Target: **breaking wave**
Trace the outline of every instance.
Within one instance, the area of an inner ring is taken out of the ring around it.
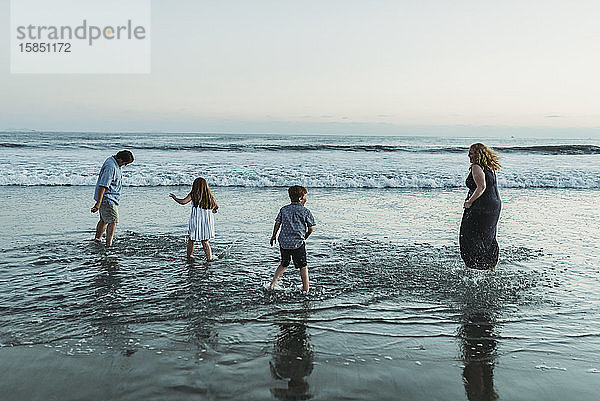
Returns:
[[[275,172],[247,172],[243,171],[224,174],[208,173],[204,175],[212,187],[247,187],[251,188],[286,187],[293,181],[310,188],[376,188],[441,189],[464,188],[464,176],[415,174],[404,173],[399,175],[363,173],[348,174],[343,172],[337,174],[324,172],[298,173],[294,177],[284,176]],[[499,186],[506,188],[558,188],[591,189],[600,188],[600,177],[592,172],[537,172],[533,171],[526,174],[505,174],[498,177]],[[97,176],[93,174],[85,174],[69,173],[52,170],[36,170],[16,172],[0,172],[0,186],[88,186],[95,185]],[[176,171],[170,172],[145,170],[124,173],[124,186],[152,187],[190,185],[190,171]]]

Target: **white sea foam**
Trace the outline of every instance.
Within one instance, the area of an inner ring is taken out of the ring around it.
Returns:
[[[95,185],[99,169],[104,160],[119,149],[130,148],[134,151],[135,161],[123,169],[123,185],[128,186],[189,186],[198,175],[206,178],[212,187],[287,187],[294,182],[312,188],[391,188],[426,189],[465,188],[465,178],[468,173],[467,142],[461,139],[425,138],[292,137],[264,136],[259,137],[206,135],[112,134],[0,133],[0,186],[80,186]],[[566,188],[589,189],[600,188],[600,147],[586,143],[561,144],[554,141],[524,141],[520,143],[507,142],[498,147],[503,167],[498,174],[498,185],[505,188]]]
[[[567,371],[567,369],[559,366],[558,366],[538,365],[536,365],[535,368],[544,371],[550,370]]]
[[[251,188],[270,187],[288,187],[292,181],[313,188],[392,188],[427,189],[464,188],[464,177],[458,176],[454,178],[406,174],[393,177],[385,175],[361,174],[348,175],[343,172],[336,174],[315,171],[312,175],[307,173],[289,177],[274,173],[253,173],[247,172],[232,172],[216,174],[209,173],[204,175],[213,187],[247,187]],[[70,171],[50,170],[44,171],[40,169],[15,171],[11,169],[0,168],[0,186],[14,185],[19,186],[94,186],[97,178],[94,174]],[[575,175],[571,172],[560,173],[554,172],[547,174],[517,175],[499,178],[499,187],[510,188],[574,188],[587,189],[600,188],[600,176],[590,174]],[[157,168],[156,170],[147,169],[124,173],[124,186],[167,186],[190,185],[194,176],[187,172],[175,171],[167,173]]]

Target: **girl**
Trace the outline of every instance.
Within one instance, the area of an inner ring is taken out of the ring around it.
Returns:
[[[213,197],[205,179],[199,177],[194,180],[191,191],[185,198],[181,199],[170,193],[169,196],[179,203],[183,205],[192,201],[193,205],[189,222],[189,227],[187,245],[187,257],[190,258],[193,253],[195,241],[200,239],[208,262],[213,261],[209,240],[214,239],[215,234],[213,213],[217,213],[219,206]]]

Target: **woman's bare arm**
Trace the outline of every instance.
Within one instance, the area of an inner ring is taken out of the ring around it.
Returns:
[[[473,164],[471,168],[472,175],[477,187],[471,196],[464,204],[464,208],[470,208],[473,202],[483,194],[486,188],[485,174],[482,168],[478,164]]]

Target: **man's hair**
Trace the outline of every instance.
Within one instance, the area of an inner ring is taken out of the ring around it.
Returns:
[[[123,161],[123,162],[130,163],[134,161],[134,158],[132,152],[127,150],[121,150],[123,151],[119,151],[115,156],[115,158],[117,158]]]
[[[307,189],[305,187],[297,185],[295,185],[288,188],[288,193],[291,201],[294,202],[298,202],[303,195],[307,193]]]

